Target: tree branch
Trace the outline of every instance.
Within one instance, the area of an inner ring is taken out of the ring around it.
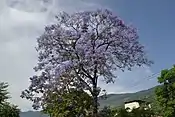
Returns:
[[[90,86],[79,76],[78,72],[74,69],[75,72],[77,77],[80,81],[81,82],[83,82],[91,93],[93,92]]]
[[[89,78],[92,80],[93,80],[93,77],[85,70],[83,66],[82,65],[82,70],[88,77]]]

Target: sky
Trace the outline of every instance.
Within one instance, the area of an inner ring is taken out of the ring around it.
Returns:
[[[152,76],[153,74],[157,74],[163,69],[170,68],[174,64],[175,56],[174,52],[175,42],[174,36],[175,32],[175,18],[174,14],[175,8],[175,1],[173,0],[166,1],[166,0],[106,0],[0,0],[0,69],[0,82],[9,82],[9,89],[12,99],[11,97],[10,101],[18,105],[23,110],[31,110],[31,103],[28,101],[19,97],[22,90],[28,87],[29,83],[29,77],[33,75],[34,73],[33,67],[37,64],[37,54],[35,50],[36,42],[36,38],[41,35],[45,26],[53,22],[54,22],[54,16],[61,11],[65,11],[69,13],[88,10],[94,10],[98,8],[108,8],[124,20],[126,24],[131,24],[138,29],[138,33],[140,37],[141,44],[145,46],[145,50],[149,58],[154,61],[154,64],[150,67],[135,68],[131,71],[117,72],[118,76],[115,83],[107,85],[101,81],[99,81],[99,85],[103,88],[107,90],[108,93],[120,93],[133,92],[141,90],[150,88],[157,85],[156,75]]]

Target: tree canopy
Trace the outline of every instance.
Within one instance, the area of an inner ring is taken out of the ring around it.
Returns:
[[[82,90],[79,90],[71,89],[67,92],[65,92],[61,95],[58,94],[60,93],[50,93],[48,96],[46,104],[44,106],[43,112],[50,115],[50,117],[57,117],[55,116],[64,117],[79,117],[80,115],[84,115],[82,116],[87,117],[90,113],[91,115],[92,107],[92,97],[88,96],[90,95],[88,94]]]
[[[126,25],[119,17],[114,15],[111,11],[104,9],[106,10],[87,11],[70,14],[64,12],[56,16],[57,22],[54,24],[45,27],[44,33],[37,39],[38,45],[36,49],[39,55],[38,58],[38,64],[34,69],[38,74],[30,78],[32,84],[22,94],[25,98],[29,99],[34,102],[34,105],[41,106],[45,98],[42,94],[46,93],[51,90],[69,85],[76,88],[80,88],[84,90],[88,90],[93,98],[93,109],[94,117],[98,116],[97,115],[98,107],[98,96],[101,90],[101,88],[97,85],[99,79],[103,79],[107,83],[113,83],[116,77],[113,72],[117,70],[131,70],[133,66],[150,65],[152,62],[148,60],[146,55],[144,51],[144,47],[139,43],[137,31],[134,27]],[[64,81],[71,81],[67,82]]]
[[[158,76],[158,81],[161,85],[157,87],[156,92],[156,99],[163,112],[163,115],[166,117],[174,117],[175,113],[175,66],[174,66],[170,69],[166,69],[161,71],[161,74],[159,78]]]

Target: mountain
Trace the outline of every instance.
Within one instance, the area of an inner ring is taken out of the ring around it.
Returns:
[[[140,99],[151,102],[153,99],[154,95],[154,91],[156,87],[153,87],[153,88],[146,90],[141,91],[134,93],[117,94],[109,94],[107,95],[107,99],[103,99],[99,98],[100,106],[101,108],[105,106],[118,107],[119,107],[123,106],[125,101],[129,101],[133,100]],[[21,113],[20,117],[49,117],[45,115],[44,115],[39,112],[27,111],[29,112],[21,112]]]

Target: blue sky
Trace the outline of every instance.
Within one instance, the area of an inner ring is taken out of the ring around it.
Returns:
[[[162,69],[171,67],[175,62],[175,56],[174,51],[175,41],[174,37],[175,31],[175,22],[174,24],[175,18],[174,13],[175,9],[174,4],[175,6],[175,1],[173,0],[167,0],[169,1],[163,0],[116,0],[112,0],[109,2],[102,3],[106,5],[110,8],[115,12],[123,19],[128,23],[132,23],[137,29],[138,27],[140,37],[140,41],[145,45],[148,52],[149,56],[155,63],[151,68],[156,72],[160,71]]]
[[[149,58],[155,62],[151,67],[135,68],[131,71],[121,72],[117,72],[118,76],[115,84],[111,84],[107,85],[100,80],[99,85],[110,93],[116,93],[133,92],[149,88],[157,85],[157,81],[155,76],[148,80],[148,77],[155,73],[160,72],[162,69],[169,68],[174,64],[175,56],[174,51],[175,41],[174,37],[175,31],[175,18],[174,14],[175,8],[175,0],[164,1],[166,0],[75,0],[53,0],[49,0],[50,2],[46,4],[41,0],[0,0],[0,52],[1,56],[0,67],[0,72],[1,76],[0,81],[8,82],[10,86],[9,90],[12,96],[11,101],[16,104],[20,106],[23,110],[27,110],[31,109],[31,105],[28,101],[20,99],[19,96],[22,90],[24,90],[29,84],[29,77],[35,73],[32,68],[36,65],[37,59],[37,54],[34,48],[36,45],[36,38],[42,34],[45,25],[51,23],[53,20],[53,16],[61,11],[65,11],[69,13],[80,11],[89,10],[93,10],[99,8],[106,8],[111,9],[114,13],[122,18],[127,24],[131,24],[138,29],[138,33],[140,37],[140,42],[144,45]]]
[[[162,0],[111,0],[107,1],[103,0],[97,0],[101,3],[102,7],[104,4],[106,7],[110,9],[114,12],[126,22],[127,24],[131,24],[138,29],[138,33],[140,37],[140,41],[144,46],[149,58],[154,61],[154,63],[150,68],[152,74],[157,73],[158,73],[163,69],[169,68],[174,64],[175,58],[174,50],[175,42],[174,36],[175,32],[175,16],[173,16],[175,9],[174,4],[175,6],[175,1],[171,0],[168,1]],[[133,91],[137,91],[139,89],[144,89],[149,88],[157,84],[156,75],[150,80],[152,81],[147,80],[147,78],[152,75],[147,75],[140,76],[141,81],[140,82],[132,83],[134,79],[139,80],[139,78],[138,74],[142,74],[142,72],[137,70],[130,74],[124,73],[123,79],[118,79],[123,81],[118,83],[121,84],[125,82],[122,86],[126,84],[128,85],[128,88],[124,87],[129,90],[129,86]],[[132,87],[136,84],[141,86],[135,86],[135,88]],[[127,76],[131,76],[133,79],[132,80]],[[116,86],[114,85],[113,89]],[[136,73],[137,75],[135,76]]]

